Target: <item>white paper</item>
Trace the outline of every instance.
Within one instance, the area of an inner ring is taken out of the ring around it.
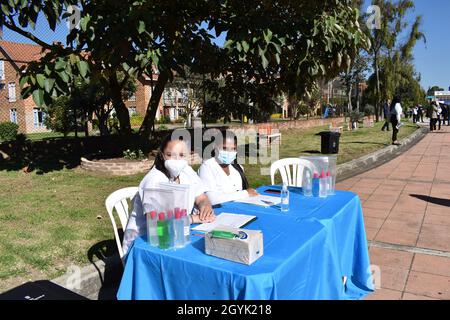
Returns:
[[[213,230],[217,227],[220,226],[236,228],[239,228],[256,218],[256,216],[237,214],[227,213],[223,213],[216,217],[213,223],[204,223],[192,229],[192,230],[205,232],[209,232]]]
[[[258,196],[245,198],[245,199],[236,200],[235,202],[242,203],[251,204],[264,207],[269,207],[275,205],[277,205],[281,203],[281,199],[280,197],[268,196],[264,195],[260,195]]]

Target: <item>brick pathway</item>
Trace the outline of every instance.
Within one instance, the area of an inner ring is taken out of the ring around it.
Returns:
[[[367,298],[370,299],[450,299],[450,127],[445,126],[441,132],[430,133],[420,142],[407,152],[382,166],[337,184],[337,189],[353,191],[360,196],[363,206],[371,263],[381,268],[381,288]]]

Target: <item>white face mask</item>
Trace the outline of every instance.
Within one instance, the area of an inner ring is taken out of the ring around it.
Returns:
[[[217,150],[218,154],[217,158],[218,162],[225,165],[229,165],[233,163],[235,160],[237,156],[237,152],[220,150]]]
[[[170,159],[172,160],[165,160],[164,164],[166,169],[168,170],[171,177],[173,178],[177,178],[180,174],[182,171],[188,164],[186,160],[174,160]]]

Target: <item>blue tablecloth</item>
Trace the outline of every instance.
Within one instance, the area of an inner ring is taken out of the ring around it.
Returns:
[[[289,213],[283,213],[276,207],[267,208],[231,202],[214,209],[217,214],[224,212],[250,214],[258,218],[245,228],[263,231],[264,255],[250,266],[237,263],[206,255],[204,251],[204,238],[191,235],[192,244],[182,249],[162,251],[147,244],[145,238],[136,239],[126,258],[124,273],[117,296],[118,299],[233,299],[359,299],[373,291],[371,272],[361,204],[358,196],[350,192],[337,191],[336,195],[325,198],[304,198],[299,188],[290,188],[291,200]],[[262,187],[257,190],[263,193],[270,187]],[[347,277],[347,283],[343,284],[343,277]]]

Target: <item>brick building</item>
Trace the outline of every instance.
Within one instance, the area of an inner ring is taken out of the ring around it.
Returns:
[[[45,114],[41,109],[37,107],[32,98],[22,99],[20,94],[19,77],[20,68],[32,61],[39,59],[41,52],[41,47],[37,45],[11,42],[0,40],[0,122],[10,121],[19,125],[19,132],[24,133],[30,133],[47,132],[48,130],[44,125]]]

